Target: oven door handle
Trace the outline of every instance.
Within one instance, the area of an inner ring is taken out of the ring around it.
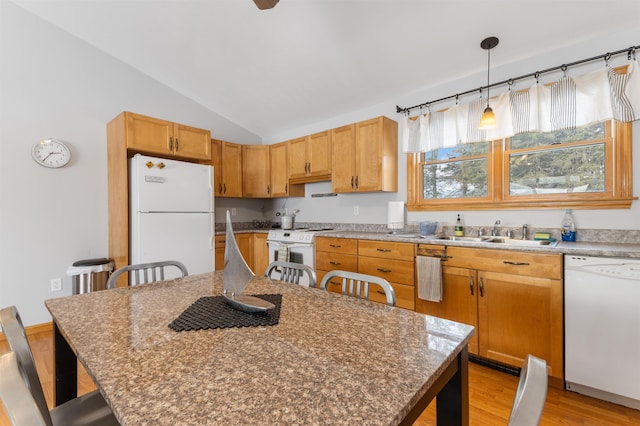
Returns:
[[[284,245],[288,247],[289,249],[299,247],[312,247],[315,245],[312,243],[291,243],[275,241],[267,240],[267,243],[270,244]]]

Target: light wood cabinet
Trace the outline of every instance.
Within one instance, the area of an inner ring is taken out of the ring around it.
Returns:
[[[414,284],[415,280],[415,244],[407,243],[377,241],[373,240],[358,240],[358,272],[365,274],[381,277],[387,280],[394,289],[396,297],[396,306],[411,310],[415,308]],[[375,285],[370,288],[370,300],[385,303],[386,299],[383,290]]]
[[[290,176],[289,169],[289,142],[281,142],[281,143],[270,145],[270,171],[271,193],[271,198],[280,197],[287,197],[292,196],[300,197],[305,195],[305,191],[304,184],[291,184],[289,181]]]
[[[326,180],[331,180],[332,164],[332,152],[331,131],[324,131],[315,134],[288,141],[289,153],[289,175],[293,183],[301,183],[314,182]]]
[[[214,168],[216,182],[214,182],[216,196],[225,197],[242,197],[243,185],[243,170],[242,145],[230,142],[212,139],[211,142],[213,154],[212,157],[212,164]]]
[[[342,270],[373,275],[387,279],[394,289],[396,296],[396,306],[411,310],[415,307],[414,284],[414,268],[415,244],[328,237],[316,237],[316,272],[319,283],[330,270]],[[369,291],[369,299],[381,303],[386,303],[386,299],[383,291],[378,285],[372,284]],[[328,282],[327,290],[339,293],[341,292],[341,280],[336,279]]]
[[[521,366],[527,354],[532,354],[546,360],[549,372],[549,384],[561,387],[563,382],[563,347],[562,256],[558,254],[537,253],[454,247],[446,247],[447,259],[442,268],[443,284],[443,301],[438,303],[425,301],[416,297],[416,311],[473,325],[477,330],[469,345],[469,353],[516,367]]]
[[[168,121],[129,112],[124,112],[118,117],[126,121],[125,132],[126,148],[131,151],[163,156],[196,160],[211,160],[210,141],[210,131]]]
[[[253,263],[254,267],[253,269],[254,273],[258,276],[262,276],[266,271],[267,267],[269,263],[269,250],[267,242],[268,233],[264,232],[265,233],[254,233],[253,248]]]
[[[342,270],[352,272],[358,272],[357,253],[357,240],[353,239],[329,237],[316,237],[316,265],[317,285],[319,286],[326,273],[332,270]],[[341,293],[341,281],[337,279],[328,282],[327,290],[332,292]]]
[[[240,252],[249,267],[253,270],[254,264],[254,233],[236,233],[234,236]],[[224,270],[224,254],[226,247],[226,235],[217,235],[215,238],[215,270]]]
[[[332,187],[334,192],[340,193],[384,191],[389,192],[397,192],[398,159],[397,122],[385,117],[380,117],[337,128],[332,130],[333,150],[333,168]]]
[[[242,145],[242,156],[243,170],[242,174],[243,184],[243,197],[266,198],[271,196],[270,177],[270,172],[269,145]]]
[[[226,245],[226,235],[215,235],[215,271],[224,270],[224,256]]]

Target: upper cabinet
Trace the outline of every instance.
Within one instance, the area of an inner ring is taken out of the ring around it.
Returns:
[[[123,111],[115,120],[124,120],[125,140],[127,150],[143,153],[195,160],[211,160],[210,131],[142,115]]]
[[[273,145],[269,145],[269,151],[270,173],[271,197],[304,196],[304,184],[290,184],[289,180],[290,176],[289,169],[289,143],[285,142],[281,142]]]
[[[331,161],[332,150],[331,131],[324,131],[315,134],[289,141],[289,172],[290,178],[294,183],[317,182],[331,179],[332,159]]]
[[[269,149],[269,145],[242,145],[243,174],[243,195],[247,197],[267,198],[271,196],[270,172]]]
[[[243,197],[243,170],[242,145],[230,142],[213,139],[211,139],[212,155],[212,164],[214,168],[214,176],[215,196],[226,197]]]
[[[337,193],[370,192],[380,191],[391,192],[397,191],[398,157],[397,122],[385,117],[376,118],[337,128],[332,130],[333,148],[333,170],[332,185],[333,191]]]

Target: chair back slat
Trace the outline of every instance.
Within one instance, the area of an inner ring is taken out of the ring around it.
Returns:
[[[273,273],[280,273],[279,279],[286,282],[294,284],[300,284],[300,281],[305,274],[307,274],[309,281],[309,287],[316,287],[317,281],[315,271],[309,266],[297,263],[281,261],[275,261],[269,264],[265,272],[266,277],[274,278]]]
[[[369,299],[369,293],[370,282],[379,286],[384,290],[386,298],[386,304],[390,306],[395,306],[396,301],[394,289],[386,279],[376,276],[346,271],[336,270],[327,273],[324,277],[319,288],[326,290],[329,282],[334,278],[342,278],[342,294],[348,295],[352,297],[361,298],[367,300]]]
[[[118,269],[110,276],[107,282],[107,288],[115,288],[116,283],[119,276],[126,272],[130,272],[130,286],[131,286],[165,280],[165,270],[168,268],[177,268],[183,277],[189,275],[186,267],[182,262],[170,260],[171,261],[164,261],[130,265]]]

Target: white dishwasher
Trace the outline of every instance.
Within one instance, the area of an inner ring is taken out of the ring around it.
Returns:
[[[566,389],[640,410],[640,259],[607,258],[565,255],[564,299],[565,309],[565,375]]]

